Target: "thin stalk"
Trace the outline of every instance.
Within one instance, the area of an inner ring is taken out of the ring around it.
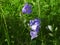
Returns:
[[[24,3],[26,3],[26,0],[24,0]]]
[[[40,4],[40,0],[37,0],[38,8],[38,18],[42,17],[41,16],[41,15],[40,12],[41,14]],[[42,34],[42,30],[41,32],[41,41],[42,41],[41,45],[45,45],[44,40],[43,36],[44,37]]]
[[[53,25],[53,30],[54,30],[53,33],[54,39],[53,40],[53,44],[56,45],[57,45],[56,36],[56,31],[54,29],[54,24]],[[50,0],[51,9],[54,8],[52,9],[56,8],[53,6],[56,4],[56,0]]]
[[[56,45],[57,45],[56,40],[56,32],[54,28],[54,23],[53,25],[53,37],[54,35],[53,44]]]
[[[36,40],[31,40],[31,45],[36,45]]]
[[[37,0],[38,8],[38,17],[40,17],[40,0]]]
[[[7,41],[8,45],[10,45],[10,40],[8,32],[8,30],[5,18],[3,8],[2,10],[2,14],[3,12],[2,16],[4,20],[4,30]]]
[[[43,39],[41,45],[44,45]]]
[[[56,45],[57,45],[56,42],[56,40],[53,40],[53,44]]]
[[[41,41],[42,41],[41,45],[44,45],[44,40],[42,34],[42,30],[41,32]]]

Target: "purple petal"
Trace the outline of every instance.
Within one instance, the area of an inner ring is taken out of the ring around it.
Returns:
[[[27,5],[26,3],[22,9],[22,12],[28,14],[30,14],[32,12],[31,8],[32,10],[32,6],[27,3]]]
[[[33,19],[35,20],[30,20],[30,26],[36,24],[36,25],[40,25],[40,20],[38,19]]]
[[[32,26],[34,24],[34,20],[30,20],[30,26]]]
[[[27,10],[27,14],[30,14],[32,11],[33,10]]]
[[[39,28],[41,27],[37,26],[36,31],[37,32],[39,32]]]
[[[27,3],[26,5],[25,3],[25,9],[29,8],[30,9],[33,7]]]
[[[25,7],[23,7],[22,12],[25,13],[26,13],[26,11]]]
[[[30,31],[31,40],[32,39],[33,39],[37,37],[38,36],[36,31]]]

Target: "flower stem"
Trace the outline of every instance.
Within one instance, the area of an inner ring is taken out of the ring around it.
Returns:
[[[38,8],[38,17],[40,17],[40,0],[37,0]]]
[[[10,40],[8,32],[8,30],[5,18],[3,8],[2,10],[3,14],[2,15],[4,22],[4,30],[7,41],[8,45],[10,45]]]
[[[26,0],[24,0],[24,3],[26,3]]]
[[[56,41],[57,42],[56,36],[56,32],[54,28],[54,23],[53,26],[53,37],[54,35],[53,44],[56,45],[57,45]]]

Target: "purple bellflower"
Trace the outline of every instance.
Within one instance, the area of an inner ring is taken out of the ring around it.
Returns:
[[[30,14],[32,11],[32,6],[30,4],[26,3],[22,9],[22,12],[26,14]]]
[[[38,19],[33,19],[35,20],[30,20],[30,26],[31,30],[30,33],[31,39],[33,39],[37,37],[38,35],[39,30],[40,26],[40,20]]]

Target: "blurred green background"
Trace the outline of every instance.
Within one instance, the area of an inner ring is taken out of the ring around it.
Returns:
[[[0,45],[60,45],[60,0],[0,0]],[[29,35],[30,29],[29,24],[29,20],[34,19],[34,18],[38,18],[41,19],[41,27],[38,34],[39,35],[36,39],[32,40],[30,38],[30,33]],[[28,15],[29,14],[24,14],[22,13],[22,9],[24,5],[27,1],[28,3],[32,4],[32,13]],[[51,24],[52,30],[50,30],[46,28],[49,24],[50,26]]]

